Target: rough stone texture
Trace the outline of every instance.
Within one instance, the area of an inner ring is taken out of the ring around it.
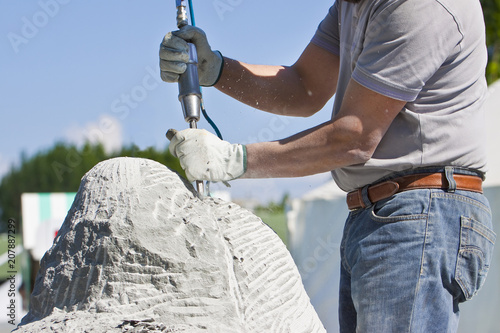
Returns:
[[[235,204],[211,198],[198,199],[191,185],[183,181],[178,175],[159,163],[150,160],[131,158],[117,158],[100,163],[83,177],[78,193],[53,245],[43,258],[32,296],[30,310],[16,332],[229,332],[325,332],[306,294],[294,262],[279,237],[256,216]]]

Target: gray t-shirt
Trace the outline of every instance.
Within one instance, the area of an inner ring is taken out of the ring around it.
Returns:
[[[332,175],[341,189],[348,191],[373,183],[393,172],[427,166],[441,166],[450,165],[471,168],[485,172],[486,162],[483,103],[487,90],[484,72],[487,60],[483,16],[479,0],[364,0],[357,4],[337,0],[319,26],[312,40],[314,44],[340,56],[340,71],[332,118],[339,112],[346,88],[351,78],[367,88],[386,96],[408,102],[392,123],[370,160],[366,163],[333,170]]]

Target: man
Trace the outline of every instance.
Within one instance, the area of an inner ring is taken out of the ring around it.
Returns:
[[[184,70],[187,57],[186,40],[198,46],[200,85],[212,86],[246,104],[274,114],[306,117],[316,113],[335,94],[332,120],[280,141],[255,143],[245,146],[224,142],[204,130],[183,130],[171,140],[170,151],[178,157],[190,180],[224,181],[236,178],[297,177],[330,171],[338,186],[347,192],[347,203],[351,211],[345,226],[341,247],[340,320],[341,332],[454,332],[458,324],[458,304],[471,298],[483,284],[492,254],[495,235],[492,230],[490,209],[481,187],[486,169],[482,105],[487,88],[484,73],[487,58],[482,11],[478,0],[337,0],[296,63],[289,67],[252,65],[230,59],[211,49],[203,31],[190,26],[166,35],[160,49],[160,65],[163,81],[175,82]]]

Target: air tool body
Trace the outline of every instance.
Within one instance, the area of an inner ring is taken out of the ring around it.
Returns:
[[[179,100],[181,104],[185,121],[189,123],[190,128],[197,128],[197,123],[200,118],[200,114],[202,98],[201,91],[199,84],[198,67],[198,62],[196,48],[193,43],[188,43],[189,58],[185,72],[181,74],[178,82],[179,92]],[[186,1],[182,0],[176,0],[177,14],[177,25],[179,29],[188,24],[186,9]],[[199,194],[203,196],[204,190],[203,181],[196,181],[196,187]]]
[[[189,123],[191,128],[197,128],[196,123],[200,120],[201,100],[201,89],[200,91],[197,63],[197,54],[195,45],[191,43],[188,43],[189,51],[189,60],[187,63],[186,71],[180,76],[178,84],[179,90],[179,100],[181,104],[185,120],[185,121]]]

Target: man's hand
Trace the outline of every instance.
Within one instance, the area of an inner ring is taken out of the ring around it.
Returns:
[[[201,180],[216,181],[228,181],[242,176],[246,170],[246,150],[245,146],[238,144],[232,144],[221,140],[216,136],[205,130],[197,129],[188,129],[181,131],[169,130],[167,136],[171,141],[169,147],[170,152],[176,157],[180,159],[181,166],[185,171],[189,181]],[[169,137],[175,133],[173,137]]]
[[[201,86],[213,86],[217,81],[221,73],[223,62],[222,55],[217,51],[212,51],[205,34],[201,29],[191,26],[183,26],[180,30],[167,33],[161,43],[159,52],[161,76],[162,80],[168,82],[177,82],[180,76],[186,69],[186,64],[189,59],[187,42],[191,42],[196,46],[198,58],[198,68],[199,82]]]

